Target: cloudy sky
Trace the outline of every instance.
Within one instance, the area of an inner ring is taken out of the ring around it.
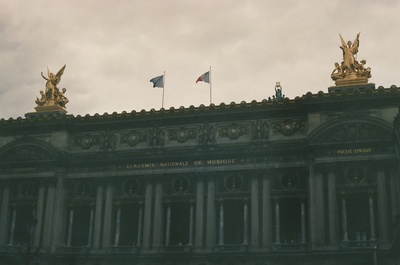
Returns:
[[[78,115],[159,109],[162,103],[162,89],[153,89],[149,80],[166,72],[164,108],[209,105],[209,84],[202,82],[194,83],[200,75],[212,68],[212,100],[215,104],[256,100],[260,101],[273,95],[276,81],[280,81],[285,95],[291,99],[309,92],[327,91],[328,87],[334,85],[330,77],[335,62],[342,62],[339,33],[347,40],[354,40],[357,33],[361,32],[358,60],[367,59],[367,65],[373,69],[370,81],[378,86],[400,85],[399,65],[400,59],[400,1],[395,0],[375,1],[371,0],[353,1],[289,0],[206,0],[200,1],[178,0],[159,1],[151,0],[14,0],[0,0],[0,118],[16,118],[34,110],[36,98],[44,88],[45,82],[40,73],[46,74],[48,68],[55,73],[66,63],[66,68],[59,86],[67,88],[66,95],[70,101],[67,105],[68,113]]]

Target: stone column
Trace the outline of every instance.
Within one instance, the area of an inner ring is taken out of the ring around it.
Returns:
[[[387,200],[386,181],[385,174],[383,170],[384,169],[379,169],[377,173],[377,189],[378,195],[378,214],[379,234],[380,245],[384,246],[388,244],[388,209]]]
[[[193,241],[194,225],[194,210],[193,201],[190,201],[190,205],[189,220],[189,236],[188,245],[191,246],[193,245]]]
[[[72,208],[69,211],[69,218],[68,227],[67,244],[66,242],[67,247],[70,247],[71,246],[72,236],[73,224],[74,216],[74,212]]]
[[[400,194],[398,188],[398,179],[397,179],[399,175],[398,169],[393,168],[390,173],[390,184],[391,204],[391,208],[393,221],[397,219],[395,218],[400,218],[400,204],[399,206],[400,200]]]
[[[280,244],[280,210],[279,201],[280,200],[276,199],[275,204],[275,244]]]
[[[369,207],[370,225],[370,232],[371,236],[370,240],[373,241],[377,240],[376,239],[375,226],[375,217],[374,208],[374,204],[372,196],[372,194],[369,194]]]
[[[342,228],[343,236],[342,240],[343,242],[347,242],[348,240],[347,220],[347,214],[346,203],[345,194],[342,194],[341,200],[342,212]]]
[[[317,219],[316,217],[317,227],[317,240],[318,244],[324,244],[326,240],[325,239],[325,202],[324,193],[323,176],[321,172],[316,173],[315,184],[316,204],[317,208],[316,213]]]
[[[94,215],[94,207],[95,206],[91,205],[90,216],[89,226],[88,241],[88,246],[91,247],[93,242],[92,241],[93,237]]]
[[[57,177],[57,181],[55,189],[54,200],[55,200],[54,204],[54,208],[53,227],[51,238],[51,249],[52,253],[55,253],[57,247],[65,242],[66,212],[64,194],[64,181],[62,176]],[[61,175],[62,172],[58,173]]]
[[[195,238],[194,245],[195,243],[195,248],[202,248],[203,246],[204,221],[204,185],[203,178],[202,176],[198,176],[197,184],[196,201],[196,211]]]
[[[45,188],[45,184],[41,181],[40,180],[38,195],[38,201],[36,209],[36,213],[35,217],[37,221],[37,224],[35,228],[34,234],[33,247],[35,248],[39,247],[42,231],[43,218],[44,206]]]
[[[338,213],[337,206],[336,185],[336,177],[334,172],[331,170],[328,174],[328,204],[329,210],[328,214],[329,222],[329,233],[330,243],[331,245],[335,245],[339,242],[338,235]]]
[[[5,245],[8,243],[7,240],[8,229],[7,229],[9,210],[9,198],[10,196],[9,191],[9,187],[6,185],[4,185],[1,199],[0,218],[0,247]]]
[[[166,237],[165,244],[167,247],[170,243],[170,236],[171,220],[171,207],[170,202],[167,202],[166,217]]]
[[[306,224],[305,215],[305,204],[304,199],[301,199],[301,243],[304,244],[306,243],[306,227],[305,222]]]
[[[100,244],[102,220],[103,220],[102,212],[103,208],[103,184],[99,183],[97,187],[96,195],[95,216],[94,222],[93,243],[93,248],[95,249],[99,249],[101,244]]]
[[[260,213],[259,204],[259,183],[258,174],[257,176],[253,176],[251,180],[251,227],[250,225],[251,231],[251,235],[250,239],[251,247],[256,249],[259,248],[260,229],[259,222],[259,211]]]
[[[55,185],[53,181],[51,181],[48,185],[47,194],[47,198],[45,210],[44,227],[43,234],[43,238],[42,245],[44,249],[49,249],[50,247],[52,229],[53,229],[54,204],[55,198]]]
[[[110,182],[107,186],[106,191],[106,196],[104,212],[104,218],[103,235],[102,246],[105,250],[111,246],[111,228],[112,222],[113,194],[114,190],[112,185]]]
[[[309,208],[310,221],[309,225],[310,229],[310,233],[311,247],[313,249],[316,247],[318,239],[317,233],[318,233],[317,209],[317,205],[316,202],[317,198],[316,193],[316,178],[313,165],[309,165],[309,205],[308,210]]]
[[[248,245],[248,199],[244,199],[244,204],[243,213],[244,217],[243,228],[243,243],[244,245]]]
[[[121,209],[120,205],[117,205],[117,209],[116,216],[115,225],[116,223],[115,232],[114,245],[116,248],[119,244],[120,233],[121,217]]]
[[[219,245],[223,245],[224,243],[224,208],[223,201],[222,198],[219,202],[219,239],[218,243]]]
[[[17,209],[15,205],[13,205],[12,208],[12,215],[10,229],[9,241],[8,244],[10,245],[14,245],[14,241],[15,229],[16,221]]]
[[[162,236],[163,214],[163,203],[162,201],[163,193],[161,177],[160,175],[156,183],[155,195],[154,210],[154,216],[153,237],[153,248],[160,248],[162,245],[163,236]]]
[[[206,235],[206,249],[210,249],[214,248],[215,244],[215,228],[216,224],[215,211],[215,181],[213,176],[209,176],[207,191],[208,189],[207,196],[207,221],[206,226],[207,224],[206,230],[207,228]]]
[[[262,223],[262,244],[265,249],[266,247],[266,250],[270,250],[272,242],[272,225],[271,202],[270,180],[267,176],[264,176],[262,182]]]
[[[147,181],[145,195],[144,216],[144,220],[143,225],[144,223],[143,236],[143,247],[146,248],[150,248],[151,241],[150,240],[152,223],[151,220],[153,206],[152,208],[152,194],[153,186],[151,181],[150,179]]]
[[[140,247],[142,243],[142,239],[143,221],[143,204],[141,201],[139,204],[138,225],[138,229],[137,234],[136,246],[139,247]]]

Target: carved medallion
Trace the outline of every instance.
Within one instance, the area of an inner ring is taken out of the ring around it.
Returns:
[[[127,143],[131,146],[136,146],[138,143],[146,141],[146,134],[141,132],[133,131],[127,134],[123,134],[121,137],[121,143]]]
[[[278,122],[273,125],[273,131],[279,133],[280,133],[286,136],[290,136],[296,133],[300,132],[304,132],[305,126],[305,125],[304,121],[298,121],[286,120],[282,122]]]
[[[239,125],[235,123],[233,123],[227,126],[224,126],[220,128],[220,136],[223,137],[228,137],[230,140],[234,140],[240,137],[240,136],[247,135],[249,132],[249,130],[247,126]]]

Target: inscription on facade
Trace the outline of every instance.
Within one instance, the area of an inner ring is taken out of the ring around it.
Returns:
[[[216,165],[237,164],[242,163],[245,161],[242,159],[228,158],[230,159],[217,159],[205,160],[183,161],[162,162],[152,163],[141,163],[127,164],[126,167],[128,169],[146,169],[157,168],[178,167],[203,166],[212,165]]]
[[[373,149],[371,148],[358,148],[354,149],[342,149],[336,150],[336,154],[341,155],[348,155],[359,154],[363,154],[372,153],[373,151]]]

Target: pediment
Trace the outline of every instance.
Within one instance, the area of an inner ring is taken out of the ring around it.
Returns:
[[[32,139],[20,139],[12,142],[4,146],[0,150],[0,161],[5,162],[18,162],[41,161],[46,161],[55,159],[56,150],[49,144],[45,142],[36,139]]]
[[[309,137],[309,141],[311,145],[328,144],[351,143],[357,143],[374,142],[385,141],[392,139],[394,130],[392,125],[385,121],[371,117],[357,117],[359,118],[342,117],[325,123],[321,125],[312,132]]]

